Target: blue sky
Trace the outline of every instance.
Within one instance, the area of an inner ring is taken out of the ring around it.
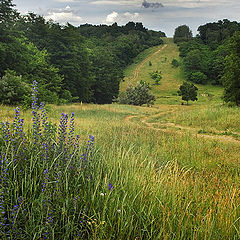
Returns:
[[[150,29],[164,31],[168,36],[172,36],[176,27],[185,24],[191,28],[195,35],[197,32],[197,27],[208,22],[211,22],[226,18],[240,22],[240,0],[118,0],[40,0],[13,0],[13,3],[16,4],[16,8],[23,14],[29,12],[33,12],[42,15],[48,19],[52,19],[63,24],[67,22],[77,26],[84,23],[99,24],[111,24],[116,22],[120,25],[127,23],[129,21],[135,21],[143,22],[144,26]]]

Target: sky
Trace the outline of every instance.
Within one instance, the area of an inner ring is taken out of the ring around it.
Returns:
[[[149,29],[165,32],[168,37],[173,36],[175,28],[184,24],[190,27],[194,35],[197,34],[197,30],[198,26],[203,25],[208,22],[212,22],[227,18],[227,19],[240,22],[240,0],[13,0],[13,2],[20,13],[25,14],[29,12],[33,12],[45,17],[47,19],[51,19],[62,24],[68,22],[76,26],[87,23],[94,24],[106,24],[110,25],[116,22],[120,25],[125,24],[130,21],[138,22],[142,22],[145,27]]]

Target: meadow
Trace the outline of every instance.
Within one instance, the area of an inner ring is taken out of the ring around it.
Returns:
[[[174,69],[170,66],[171,58],[176,57],[177,49],[172,43],[168,41],[169,52],[167,47],[151,58],[153,65],[150,70],[148,63],[142,68],[136,81],[143,79],[150,81],[149,71],[158,69],[158,59],[167,57],[166,66],[162,68],[163,78],[160,86],[153,86],[153,90],[157,95],[157,103],[152,108],[113,104],[109,105],[77,104],[61,106],[49,105],[39,108],[35,105],[33,110],[28,110],[14,111],[14,107],[0,106],[0,114],[3,122],[16,120],[7,136],[13,136],[18,144],[6,142],[6,130],[1,140],[1,175],[0,230],[5,239],[154,239],[207,239],[240,239],[240,156],[238,134],[240,127],[239,120],[240,114],[238,108],[229,108],[223,105],[220,97],[222,89],[213,87],[199,86],[199,101],[186,106],[181,106],[181,99],[175,94],[183,78],[179,69]],[[142,60],[151,55],[158,49],[154,48],[142,54]],[[130,80],[136,66],[131,66],[126,71]],[[211,100],[202,93],[207,91],[215,96]],[[126,86],[128,79],[121,86],[122,91]],[[140,55],[136,65],[142,61]],[[24,118],[24,125],[19,119]]]

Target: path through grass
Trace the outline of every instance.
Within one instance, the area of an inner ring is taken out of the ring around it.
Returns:
[[[72,221],[72,207],[69,203],[78,201],[78,209],[82,210],[83,206],[86,213],[81,213],[85,219],[82,225],[78,221],[74,227],[83,226],[85,239],[97,240],[102,239],[137,239],[168,240],[190,239],[199,240],[240,239],[240,155],[238,139],[232,135],[234,141],[222,141],[217,133],[229,130],[238,134],[240,127],[240,114],[238,108],[229,109],[221,105],[220,96],[222,89],[213,87],[199,87],[201,91],[206,91],[214,93],[212,101],[204,96],[199,96],[199,102],[186,106],[181,106],[179,97],[174,95],[183,78],[179,69],[173,69],[170,65],[172,58],[177,58],[177,49],[171,40],[166,39],[167,46],[155,55],[152,55],[163,46],[150,49],[140,55],[138,63],[129,67],[126,72],[130,78],[136,67],[150,55],[153,64],[151,69],[147,61],[139,72],[137,82],[141,78],[150,82],[149,71],[161,69],[163,76],[161,85],[152,87],[158,97],[157,104],[150,108],[112,104],[108,105],[77,104],[65,106],[47,105],[49,120],[53,123],[57,123],[62,112],[70,114],[75,112],[75,132],[80,135],[80,141],[85,142],[90,134],[95,137],[95,151],[92,160],[92,178],[86,178],[81,191],[77,191],[79,187],[74,185],[74,193],[67,191],[67,197],[61,196],[61,201],[66,203],[64,209],[58,209],[62,219],[66,219],[66,227],[69,235],[56,231],[58,223],[53,223],[51,230],[54,234],[48,238],[53,240],[55,234],[63,239],[70,239],[66,236],[75,236],[71,239],[82,239],[70,228]],[[14,117],[14,111],[12,107],[0,106],[1,121],[11,121]],[[28,233],[29,239],[40,239],[35,233],[42,230],[33,224],[26,224]],[[22,112],[26,128],[31,127],[31,109]],[[34,199],[34,204],[40,203],[40,199]],[[201,135],[214,136],[213,138],[206,138]],[[126,87],[126,80],[120,88]],[[207,132],[198,133],[199,129]],[[39,161],[42,155],[38,155]]]

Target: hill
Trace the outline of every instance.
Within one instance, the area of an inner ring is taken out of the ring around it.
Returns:
[[[6,213],[2,210],[0,214],[0,220],[11,222],[4,229],[0,224],[0,229],[7,238],[9,233],[5,230],[11,229],[10,234],[22,234],[24,239],[40,239],[46,235],[51,239],[91,239],[151,239],[155,240],[160,239],[239,239],[240,225],[239,217],[240,213],[239,203],[240,195],[240,155],[239,151],[240,139],[239,109],[227,107],[221,104],[221,88],[210,86],[198,86],[201,94],[207,91],[215,95],[211,98],[199,94],[199,101],[188,106],[181,106],[181,99],[175,94],[184,77],[179,69],[172,69],[171,62],[174,57],[178,59],[178,50],[171,39],[165,39],[165,45],[148,49],[137,57],[134,64],[128,67],[125,72],[125,81],[121,85],[121,91],[130,83],[134,83],[142,79],[151,83],[149,72],[161,69],[163,76],[160,86],[152,85],[152,90],[157,96],[157,104],[150,108],[115,104],[104,105],[84,104],[76,104],[60,106],[48,105],[47,112],[52,132],[45,138],[46,132],[44,128],[37,146],[33,141],[31,133],[40,126],[35,123],[37,114],[32,122],[32,110],[22,111],[21,116],[25,120],[23,128],[27,135],[24,141],[15,136],[23,133],[14,124],[11,130],[5,121],[11,122],[20,113],[11,107],[0,106],[0,112],[2,121],[1,150],[4,161],[2,166],[6,192],[1,192],[1,209],[7,209]],[[16,138],[21,144],[9,145],[5,137]],[[72,145],[76,140],[80,140],[81,148],[76,151],[76,144]],[[40,108],[40,117],[46,119]],[[17,132],[10,136],[7,130]],[[19,121],[18,126],[22,129],[23,122]],[[64,147],[61,152],[62,142],[66,140]],[[86,147],[87,135],[91,135]],[[65,166],[62,171],[58,170],[60,166]],[[73,133],[80,135],[73,139]],[[52,145],[46,145],[45,141],[49,141]],[[62,111],[69,115],[70,121]],[[28,149],[24,145],[29,142]],[[11,221],[13,215],[16,221]],[[152,61],[152,68],[148,65]],[[56,135],[52,139],[54,131]],[[21,159],[15,156],[23,156]]]
[[[157,99],[156,104],[177,104],[181,103],[180,97],[177,96],[177,92],[179,89],[179,87],[185,79],[183,73],[180,68],[173,68],[171,64],[172,60],[176,59],[180,62],[182,61],[179,57],[179,51],[177,45],[173,43],[173,39],[169,38],[164,38],[164,46],[154,47],[146,50],[138,56],[135,60],[133,64],[126,68],[124,82],[121,83],[120,87],[120,91],[124,91],[129,84],[135,84],[141,80],[148,82],[151,86],[153,94],[155,95]],[[198,95],[199,100],[196,104],[205,104],[211,101],[218,103],[222,102],[221,98],[223,90],[222,87],[209,85],[195,85],[199,88]],[[154,81],[150,78],[150,73],[157,70],[161,71],[163,77],[159,86],[154,85]],[[149,66],[149,60],[152,64],[152,66]],[[211,97],[209,100],[209,94]]]

